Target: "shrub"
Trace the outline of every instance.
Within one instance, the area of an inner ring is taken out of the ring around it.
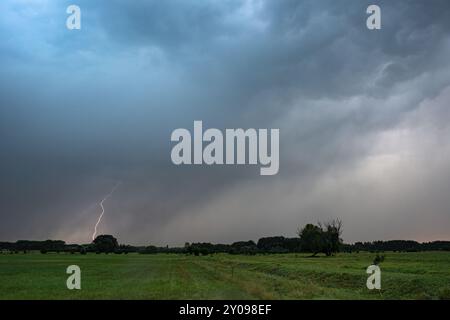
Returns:
[[[381,255],[377,254],[374,259],[373,262],[374,265],[378,265],[379,264],[385,260],[385,256],[383,255],[379,256]]]

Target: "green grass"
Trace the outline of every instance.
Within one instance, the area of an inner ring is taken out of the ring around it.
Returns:
[[[312,258],[302,254],[239,256],[223,254],[201,257],[168,254],[148,255],[131,254],[127,255],[65,254],[0,254],[0,299],[450,299],[450,252],[424,252],[422,253],[386,253],[386,260],[381,264],[382,276],[382,291],[371,291],[366,288],[366,268],[373,262],[374,254],[366,253],[340,254],[333,257],[322,257]],[[66,267],[73,264],[80,266],[82,274],[82,290],[67,290],[66,285]]]

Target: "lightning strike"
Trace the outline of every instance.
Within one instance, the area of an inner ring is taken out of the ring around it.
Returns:
[[[104,206],[103,203],[110,197],[111,197],[114,192],[119,186],[121,183],[122,182],[118,182],[110,192],[110,193],[105,196],[100,202],[99,204],[101,208],[102,211],[95,225],[93,234],[92,235],[92,240],[94,240],[97,234],[97,228],[100,223],[105,212]]]

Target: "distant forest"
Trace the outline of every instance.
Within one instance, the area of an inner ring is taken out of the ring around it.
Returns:
[[[134,246],[122,244],[118,244],[114,237],[107,235],[98,236],[99,241],[84,245],[72,244],[67,244],[63,241],[59,240],[33,241],[22,240],[15,242],[0,242],[0,253],[6,254],[23,253],[34,251],[39,251],[44,254],[52,252],[59,253],[69,253],[73,254],[78,253],[84,254],[89,253],[111,253],[118,254],[139,253],[144,254],[167,253],[181,253],[197,255],[207,255],[217,253],[240,254],[254,255],[255,254],[274,254],[291,253],[312,252],[310,249],[302,248],[302,242],[300,238],[286,238],[282,236],[261,238],[256,243],[252,240],[248,241],[241,241],[230,244],[192,243],[186,243],[184,247],[158,247],[150,245],[148,246]],[[450,241],[437,241],[422,243],[409,240],[393,240],[389,241],[359,242],[352,244],[340,244],[338,251],[351,253],[360,251],[381,252],[388,251],[407,252],[430,251],[450,251]]]
[[[314,256],[320,253],[330,256],[338,252],[357,252],[361,251],[380,252],[388,251],[407,252],[430,251],[450,251],[450,241],[438,241],[423,243],[410,240],[400,240],[365,242],[357,242],[353,244],[344,244],[341,238],[342,230],[342,221],[338,219],[324,223],[308,224],[298,230],[296,238],[286,238],[282,236],[260,238],[256,243],[252,240],[235,242],[231,244],[187,243],[182,247],[157,247],[152,245],[144,246],[135,246],[118,243],[117,239],[111,235],[98,235],[92,243],[83,245],[73,244],[68,244],[60,240],[35,241],[21,240],[14,242],[0,242],[0,253],[12,254],[22,252],[39,251],[43,254],[54,252],[59,253],[63,252],[72,254],[103,253],[125,254],[132,253],[148,254],[165,253],[179,253],[190,254],[198,256],[219,253],[254,255],[258,254],[308,253]]]

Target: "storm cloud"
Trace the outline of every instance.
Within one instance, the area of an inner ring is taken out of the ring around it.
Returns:
[[[75,1],[82,11],[82,29],[69,31],[65,26],[69,1],[35,0],[3,0],[0,4],[0,219],[0,240],[59,238],[71,242],[88,242],[100,209],[97,204],[119,180],[123,183],[105,205],[106,213],[98,232],[115,234],[122,243],[170,245],[194,241],[229,242],[274,235],[294,236],[298,225],[340,217],[344,222],[344,240],[348,242],[381,239],[450,240],[450,110],[450,3],[445,0],[419,1],[339,1],[259,0]],[[192,129],[194,120],[201,120],[207,128],[280,128],[280,172],[277,176],[261,177],[257,166],[173,166],[170,157],[170,133],[177,128]],[[382,9],[382,30],[371,31],[366,28],[366,7],[377,3]]]

